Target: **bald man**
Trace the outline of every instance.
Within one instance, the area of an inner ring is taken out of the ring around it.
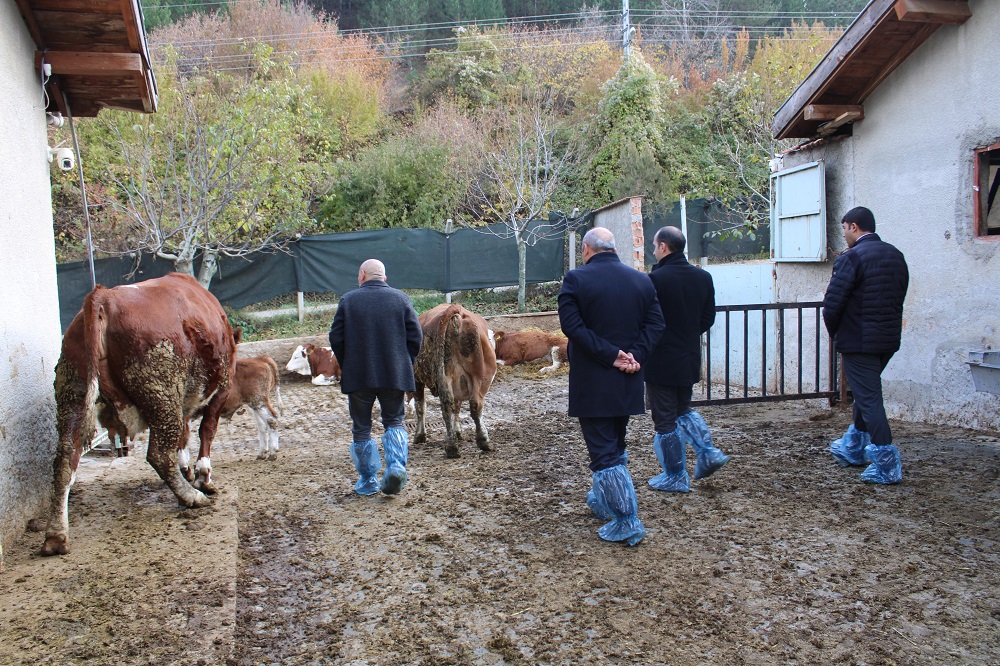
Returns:
[[[583,238],[583,267],[566,273],[558,300],[560,324],[568,339],[569,375],[569,416],[578,418],[590,458],[593,485],[586,502],[600,519],[610,521],[597,531],[601,539],[637,545],[645,535],[645,529],[637,515],[637,502],[633,481],[626,467],[626,429],[630,415],[645,413],[642,365],[663,331],[664,323],[653,285],[645,274],[624,265],[618,258],[612,233],[604,227],[594,227]]]
[[[341,391],[347,395],[352,424],[351,458],[359,475],[354,491],[362,495],[379,493],[398,494],[407,480],[408,436],[404,426],[405,406],[404,393],[416,390],[413,366],[422,341],[422,332],[410,297],[386,284],[385,264],[376,259],[368,259],[359,267],[358,288],[341,297],[329,334],[330,345],[342,368]],[[385,431],[382,440],[385,457],[385,471],[380,485],[378,478],[382,463],[378,446],[371,436],[373,405],[378,399]]]

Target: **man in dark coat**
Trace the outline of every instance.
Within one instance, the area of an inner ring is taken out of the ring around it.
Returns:
[[[406,294],[387,285],[384,265],[376,259],[370,259],[361,264],[358,277],[359,289],[348,292],[340,299],[329,335],[330,345],[342,369],[341,391],[347,395],[352,423],[351,457],[360,476],[354,490],[363,496],[381,492],[388,494],[398,494],[407,480],[408,436],[404,426],[405,392],[416,390],[413,365],[422,341],[422,331],[411,300]],[[379,402],[385,431],[382,440],[386,461],[381,487],[377,475],[382,465],[378,445],[371,437],[373,404],[377,398]]]
[[[569,416],[578,417],[590,457],[594,488],[588,493],[587,503],[599,518],[611,521],[597,531],[602,539],[637,545],[645,535],[645,530],[637,515],[637,503],[633,481],[626,467],[625,436],[629,415],[644,413],[642,365],[663,330],[663,320],[652,285],[644,274],[622,264],[615,250],[614,235],[607,229],[595,226],[583,238],[583,267],[566,273],[558,300],[558,309],[561,327],[568,339],[569,375]]]
[[[689,263],[684,254],[686,240],[682,232],[674,227],[662,227],[654,236],[654,255],[658,261],[650,275],[665,320],[666,330],[645,364],[646,392],[656,433],[653,446],[664,472],[649,480],[649,485],[658,490],[674,492],[690,492],[690,481],[686,467],[686,445],[691,444],[697,456],[695,479],[708,477],[728,462],[730,458],[713,445],[709,429],[701,415],[690,407],[694,385],[701,379],[701,335],[710,329],[715,319],[714,285],[711,275],[706,271]]]
[[[881,374],[901,343],[903,305],[908,287],[908,269],[903,254],[895,247],[882,241],[875,231],[875,220],[871,210],[857,206],[844,216],[841,223],[848,249],[837,258],[823,304],[823,319],[841,355],[846,376],[854,398],[853,422],[843,437],[831,444],[831,452],[841,466],[870,464],[860,476],[866,482],[885,484],[899,483],[902,478],[902,466],[899,451],[894,445],[883,402]]]

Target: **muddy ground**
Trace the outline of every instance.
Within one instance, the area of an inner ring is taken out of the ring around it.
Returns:
[[[566,374],[539,379],[531,367],[502,371],[490,394],[485,416],[497,451],[483,455],[467,440],[457,461],[443,458],[440,414],[429,405],[431,444],[411,448],[408,485],[399,497],[354,495],[346,400],[336,387],[316,387],[300,376],[283,376],[282,451],[277,462],[256,461],[256,435],[248,414],[221,428],[213,453],[214,477],[221,490],[212,508],[182,510],[138,451],[130,458],[87,456],[70,500],[71,554],[41,559],[42,534],[29,531],[7,549],[6,572],[0,575],[0,664],[648,664],[1000,664],[1000,555],[998,521],[1000,446],[994,434],[894,422],[906,466],[904,483],[894,488],[860,484],[857,470],[834,465],[826,448],[845,428],[849,417],[820,403],[703,408],[717,443],[734,457],[730,465],[686,495],[657,493],[644,484],[657,471],[648,417],[635,417],[629,429],[630,464],[648,537],[637,549],[601,542],[583,498],[591,482],[578,425],[566,416]],[[285,361],[291,350],[286,341],[258,347]]]

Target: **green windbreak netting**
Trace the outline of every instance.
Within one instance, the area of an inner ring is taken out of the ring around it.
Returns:
[[[308,236],[287,244],[282,251],[259,252],[243,257],[220,257],[218,270],[209,287],[223,305],[239,308],[297,291],[343,293],[357,287],[357,274],[360,263],[369,258],[377,258],[386,264],[388,282],[396,288],[453,291],[517,284],[517,248],[513,238],[502,238],[483,230],[462,229],[449,234],[427,229],[390,229]],[[143,254],[140,259],[116,258],[95,260],[96,283],[110,287],[138,282],[164,275],[173,270],[173,262]],[[63,330],[68,327],[91,287],[87,261],[57,265],[60,312]],[[526,250],[526,279],[528,283],[559,280],[563,273],[564,237],[540,241]],[[195,261],[195,275],[200,267],[200,258]],[[491,229],[499,234],[503,227],[497,226]]]

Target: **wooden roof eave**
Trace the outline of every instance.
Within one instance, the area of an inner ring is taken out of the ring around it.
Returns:
[[[942,24],[961,24],[972,15],[966,0],[873,0],[842,35],[827,54],[778,110],[772,124],[772,134],[776,139],[805,138],[827,135],[864,117],[862,104],[877,87],[888,76]],[[866,84],[852,95],[852,99],[824,100],[823,95],[833,87],[838,78],[852,72],[863,64],[861,54],[864,48],[876,40],[889,23],[909,25],[910,36],[904,47],[896,51],[891,58],[866,80]],[[839,125],[828,121],[815,111],[822,107],[825,114],[840,121]]]

